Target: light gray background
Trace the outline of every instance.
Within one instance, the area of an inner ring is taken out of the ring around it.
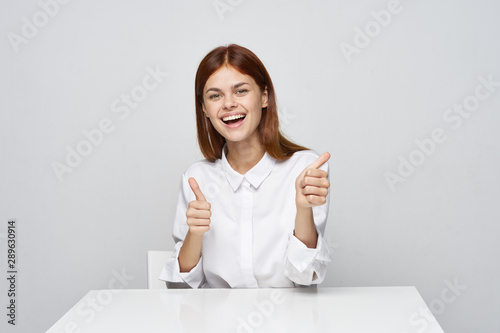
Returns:
[[[356,29],[377,28],[372,12],[387,9],[390,1],[253,1],[221,0],[228,10],[219,15],[212,1],[75,1],[59,5],[58,12],[43,23],[43,9],[38,1],[0,1],[1,164],[0,207],[0,268],[6,272],[6,232],[8,218],[18,220],[18,324],[14,328],[6,323],[7,282],[3,277],[0,284],[1,332],[41,332],[49,328],[90,289],[106,289],[119,271],[130,277],[114,287],[146,288],[146,250],[172,250],[171,228],[181,173],[192,163],[202,158],[196,142],[194,107],[194,75],[201,58],[214,47],[234,41],[253,50],[266,64],[276,87],[283,130],[290,138],[319,152],[331,152],[332,197],[326,237],[333,254],[324,286],[384,286],[415,285],[446,332],[500,332],[499,201],[500,86],[496,88],[457,129],[443,119],[446,110],[474,95],[480,76],[500,82],[499,3],[494,1],[400,0],[399,11],[381,31],[372,30],[371,42],[348,60],[341,50],[342,43],[355,44]],[[82,131],[94,129],[107,117],[115,127],[72,172],[57,178],[51,163],[65,163],[67,145],[74,149],[85,137]],[[148,68],[170,73],[124,120],[112,111],[112,101],[140,86]],[[399,158],[420,157],[415,140],[428,139],[435,128],[441,128],[446,138],[392,191],[385,177],[386,172],[398,173]],[[14,34],[22,37],[23,19],[39,19],[38,33],[15,49],[9,39]],[[456,290],[449,286],[458,283],[462,289]]]

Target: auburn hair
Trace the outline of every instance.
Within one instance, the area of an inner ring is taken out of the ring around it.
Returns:
[[[209,52],[201,61],[196,74],[195,83],[195,95],[197,130],[198,142],[202,153],[206,159],[212,162],[222,157],[222,149],[226,141],[224,137],[214,128],[209,119],[203,112],[204,95],[203,91],[206,83],[211,75],[224,65],[233,67],[241,73],[252,77],[262,92],[267,88],[268,96],[267,107],[262,109],[262,114],[258,129],[261,142],[269,155],[278,160],[282,161],[291,157],[295,152],[309,149],[290,141],[280,132],[275,92],[271,79],[265,67],[258,57],[250,50],[236,44],[230,44],[226,46],[220,46]]]

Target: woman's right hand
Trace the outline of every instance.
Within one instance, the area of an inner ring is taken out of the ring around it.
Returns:
[[[201,236],[210,229],[211,206],[201,191],[198,184],[194,178],[189,178],[188,182],[192,190],[196,197],[196,200],[190,202],[186,213],[187,219],[187,223],[189,227],[189,231],[191,234]]]

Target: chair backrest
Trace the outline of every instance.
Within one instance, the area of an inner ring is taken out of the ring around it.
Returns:
[[[148,251],[147,259],[148,263],[148,289],[165,289],[166,287],[165,281],[159,280],[160,274],[168,259],[172,257],[174,251]]]

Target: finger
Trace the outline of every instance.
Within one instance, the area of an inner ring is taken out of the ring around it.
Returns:
[[[200,219],[192,218],[186,223],[190,226],[198,227],[209,226],[210,224],[210,219]]]
[[[210,230],[210,226],[206,225],[207,226],[193,226],[193,228],[197,231],[202,232],[206,232]]]
[[[303,187],[307,185],[323,186],[327,187],[329,186],[328,173],[322,170],[316,169],[306,169],[304,175],[304,176],[300,181],[300,186]]]
[[[315,177],[311,177],[307,176],[306,178],[305,176],[301,183],[301,187],[310,186],[314,186],[318,187],[329,188],[330,184],[327,178],[321,177],[319,178]]]
[[[308,169],[307,169],[304,175],[305,176],[320,178],[326,178],[328,177],[328,173],[325,171],[320,169],[316,169],[310,168]]]
[[[206,201],[202,201],[195,200],[190,202],[188,207],[191,209],[198,210],[203,210],[210,211],[211,207],[211,205],[210,203]]]
[[[317,169],[330,159],[330,154],[327,152],[325,152],[314,162],[307,167],[310,168]]]
[[[308,202],[313,205],[316,206],[322,205],[326,203],[326,197],[323,196],[309,195],[307,196],[306,197]]]
[[[196,200],[201,200],[206,201],[206,199],[202,193],[200,189],[198,184],[195,179],[191,177],[191,178],[188,179],[189,184],[192,190],[196,197]]]
[[[328,193],[328,189],[320,187],[311,186],[307,186],[302,189],[302,194],[306,196],[309,195],[324,196],[325,198]]]
[[[211,216],[211,211],[209,210],[198,210],[194,209],[192,210],[188,210],[187,214],[186,214],[188,218],[196,218],[209,219]]]

